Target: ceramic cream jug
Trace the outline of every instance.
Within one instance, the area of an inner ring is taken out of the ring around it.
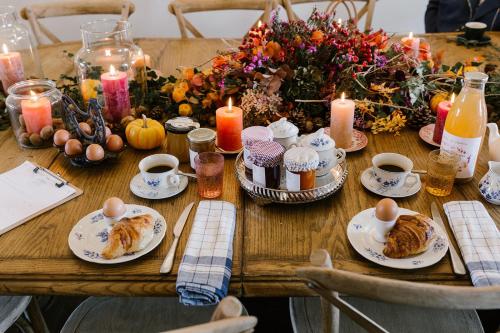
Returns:
[[[500,205],[500,162],[493,161],[489,161],[489,171],[484,175],[479,184],[479,189],[482,196],[489,202],[496,205]]]
[[[289,149],[293,144],[296,144],[299,130],[296,126],[287,120],[288,119],[284,117],[273,123],[267,126],[272,130],[273,134],[273,141],[280,143],[285,149]]]
[[[316,173],[317,176],[321,176],[325,175],[333,168],[344,160],[346,156],[344,149],[335,147],[335,141],[328,135],[324,133],[324,128],[321,128],[314,133],[307,135],[303,135],[299,138],[298,143],[299,146],[311,148],[317,152],[319,156],[319,164]]]
[[[487,126],[489,130],[489,137],[488,141],[489,151],[489,160],[493,161],[500,162],[500,135],[498,127],[499,126],[495,123],[488,123]]]

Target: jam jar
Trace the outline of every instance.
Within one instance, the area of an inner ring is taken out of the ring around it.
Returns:
[[[206,152],[215,152],[215,144],[216,132],[210,129],[206,128],[201,128],[192,130],[187,134],[187,138],[189,143],[189,152],[190,162],[191,168],[195,169],[195,158],[199,153]]]
[[[189,153],[189,145],[187,137],[187,134],[191,131],[200,127],[200,124],[191,118],[189,117],[177,117],[168,120],[165,124],[165,126],[167,133],[167,153],[175,156],[179,159],[180,163],[185,163],[190,162]]]
[[[273,133],[271,129],[267,127],[261,126],[253,126],[246,128],[242,131],[241,136],[244,149],[243,148],[243,153],[245,168],[247,175],[251,175],[252,171],[251,172],[253,163],[250,157],[250,147],[257,142],[262,141],[273,141]]]
[[[319,162],[319,155],[314,149],[307,147],[295,147],[287,151],[284,155],[284,162],[286,170],[286,186],[289,191],[296,191],[313,189],[315,186],[316,172]]]
[[[250,147],[250,157],[253,161],[252,170],[252,178],[254,183],[260,186],[279,190],[281,181],[281,166],[285,149],[283,146],[276,142],[272,141],[261,141],[254,144]]]

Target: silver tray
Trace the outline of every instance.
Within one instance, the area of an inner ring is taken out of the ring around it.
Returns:
[[[286,190],[284,172],[281,172],[282,176],[280,189],[272,189],[263,187],[255,184],[247,176],[245,172],[245,168],[242,151],[237,157],[235,162],[236,176],[241,186],[258,205],[264,205],[272,203],[293,204],[299,204],[312,202],[320,200],[330,196],[342,188],[348,175],[347,164],[345,160],[337,165],[327,175],[315,178],[317,187],[311,190],[293,191]],[[342,158],[339,154],[338,158]]]

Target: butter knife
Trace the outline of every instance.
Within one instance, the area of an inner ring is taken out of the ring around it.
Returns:
[[[462,261],[450,239],[448,236],[449,249],[451,257],[452,265],[454,273],[458,275],[466,275],[466,270]],[[432,217],[435,222],[439,224],[445,233],[447,232],[443,221],[440,214],[437,206],[435,202],[431,202],[431,209]]]
[[[173,242],[169,250],[167,255],[162,264],[160,268],[160,273],[168,273],[171,271],[176,250],[179,238],[182,232],[191,210],[195,202],[191,202],[184,210],[178,219],[173,230],[174,238]]]

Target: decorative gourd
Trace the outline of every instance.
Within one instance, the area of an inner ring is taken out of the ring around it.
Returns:
[[[431,98],[430,102],[430,106],[431,110],[435,113],[437,112],[437,108],[440,102],[448,100],[448,93],[444,92],[438,92]]]
[[[134,148],[143,150],[147,150],[155,148],[160,146],[163,142],[165,138],[165,132],[164,128],[161,123],[155,120],[147,118],[145,115],[142,115],[142,119],[137,119],[129,123],[126,128],[125,132],[128,143]]]

